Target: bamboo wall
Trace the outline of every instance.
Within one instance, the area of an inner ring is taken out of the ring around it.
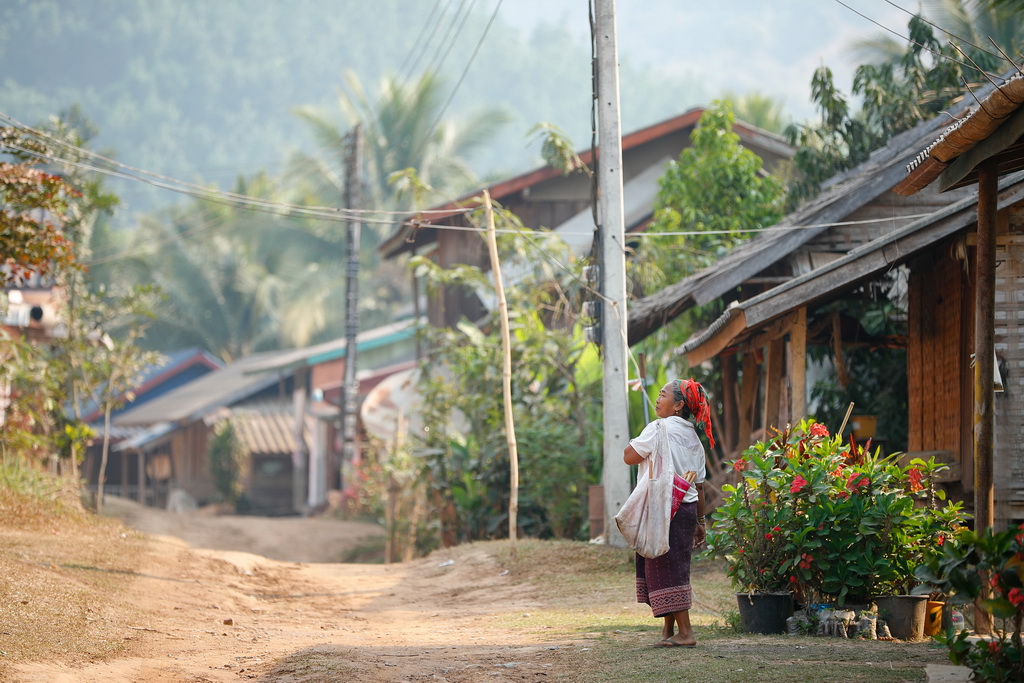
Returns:
[[[951,467],[951,474],[957,479],[970,471],[971,451],[963,449],[965,429],[970,435],[970,412],[964,417],[961,408],[962,395],[972,396],[973,384],[964,382],[963,364],[969,359],[971,341],[964,324],[970,297],[969,290],[964,285],[963,262],[953,258],[950,244],[945,244],[911,263],[909,294],[907,370],[908,376],[908,449],[910,453],[935,453],[937,459],[948,460]]]

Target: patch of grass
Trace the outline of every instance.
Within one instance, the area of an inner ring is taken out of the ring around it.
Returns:
[[[700,680],[743,683],[750,681],[824,683],[861,680],[888,682],[925,681],[924,665],[930,662],[942,662],[945,655],[926,643],[895,643],[844,641],[834,639],[775,636],[722,637],[721,629],[697,628],[699,646],[695,649],[650,647],[657,638],[657,633],[624,631],[593,637],[580,646],[565,649],[564,655],[569,669],[580,673],[558,679],[566,681],[594,681],[594,672],[600,672],[599,680],[609,683],[636,683],[657,680]]]
[[[385,548],[386,540],[383,536],[366,538],[345,551],[337,561],[343,563],[376,564],[384,564],[385,560]]]
[[[76,505],[77,496],[38,496],[34,493],[0,486],[0,574],[5,578],[0,584],[0,650],[3,662],[42,660],[57,656],[68,662],[105,658],[124,649],[123,629],[124,609],[117,598],[132,584],[124,578],[134,572],[146,540],[113,520],[97,518]]]
[[[338,647],[321,647],[307,649],[277,660],[269,671],[262,677],[268,680],[286,680],[292,683],[316,683],[327,680],[358,680],[355,674],[358,670],[347,662],[355,660],[359,656],[357,652]]]
[[[695,598],[691,616],[700,646],[696,649],[650,647],[660,636],[661,620],[652,617],[648,606],[635,603],[633,554],[627,550],[575,542],[526,540],[518,542],[514,557],[507,541],[484,546],[516,581],[529,585],[546,605],[525,614],[508,613],[494,617],[500,627],[553,639],[570,639],[575,645],[562,651],[569,672],[554,680],[623,683],[659,680],[710,680],[723,683],[747,681],[825,683],[862,680],[882,683],[925,680],[924,666],[929,663],[949,663],[944,649],[929,643],[858,641],[798,636],[766,636],[739,634],[739,620],[735,592],[718,562],[699,560],[694,562],[690,576]]]

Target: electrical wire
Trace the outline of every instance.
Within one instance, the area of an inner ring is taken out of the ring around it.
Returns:
[[[896,36],[902,40],[915,45],[931,53],[938,58],[947,60],[973,71],[977,71],[988,78],[996,77],[1006,81],[1003,77],[996,74],[989,74],[975,65],[972,65],[936,51],[901,34],[855,9],[841,0],[834,1],[856,14],[886,31]]]
[[[452,16],[451,20],[435,50],[434,54],[425,70],[426,73],[438,73],[452,47],[457,41],[465,22],[465,17],[468,16],[468,11],[464,11],[469,0],[461,0],[459,6]],[[477,0],[473,0],[474,5]],[[458,29],[455,28],[458,23]],[[442,57],[442,51],[445,55]]]
[[[442,0],[436,0],[430,12],[414,42],[413,45],[400,66],[398,72],[400,82],[404,81],[411,76],[411,66],[421,59],[418,55],[414,60],[413,55],[418,53],[425,49],[428,41],[426,39],[428,28],[433,20],[434,21],[434,29],[430,30],[432,34],[436,29],[437,24],[440,20],[441,14],[437,14],[437,10],[440,8]],[[409,74],[405,74],[407,66],[410,70]],[[438,15],[435,21],[435,14]]]
[[[433,134],[462,84],[471,66],[474,62],[497,16],[499,10],[502,4],[503,0],[498,0],[488,22],[485,27],[483,32],[452,91],[429,128],[414,156],[414,158],[423,152],[427,143],[431,138]]]
[[[1012,62],[1004,55],[998,55],[981,46],[979,46],[959,36],[932,22],[921,14],[920,15],[898,5],[891,0],[884,0],[890,5],[906,13],[911,16],[916,16],[930,26],[940,31],[949,37],[957,40],[991,56],[1001,60]]]
[[[59,163],[124,179],[133,180],[164,189],[241,208],[252,208],[277,214],[288,212],[326,220],[348,222],[356,217],[371,216],[406,216],[416,213],[423,215],[448,215],[466,212],[473,209],[415,210],[411,209],[399,210],[357,209],[302,205],[262,199],[246,195],[214,189],[180,180],[128,165],[87,149],[74,145],[20,122],[0,111],[0,120],[31,136],[62,148],[67,152],[94,160],[92,164],[55,153],[48,154],[8,144],[9,149],[32,155],[52,163]],[[367,220],[373,222],[391,224],[389,220]]]
[[[891,222],[893,217],[878,218],[787,226],[771,226],[753,230],[708,230],[657,232],[635,232],[626,234],[626,239],[639,238],[652,238],[682,236],[723,235],[752,233],[791,232],[813,229],[873,224]],[[444,230],[471,232],[486,232],[484,228],[468,226],[461,226],[441,224],[426,222],[416,222],[417,227]],[[561,231],[553,230],[553,234],[563,237],[578,237],[593,236],[593,232],[585,231]],[[899,219],[913,219],[922,218],[932,214],[926,213],[902,215]],[[497,232],[508,233],[518,232],[511,229],[498,229]],[[403,221],[404,224],[411,225],[412,221]]]

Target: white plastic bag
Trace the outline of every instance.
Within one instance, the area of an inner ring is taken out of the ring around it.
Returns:
[[[614,519],[625,540],[637,553],[646,558],[654,558],[669,552],[669,529],[671,521],[672,494],[674,474],[665,426],[660,418],[656,424],[655,447],[647,459],[648,477],[640,479],[636,487],[627,499]]]

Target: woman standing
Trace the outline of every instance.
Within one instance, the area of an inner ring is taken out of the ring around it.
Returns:
[[[706,474],[706,454],[690,420],[703,428],[713,448],[710,411],[704,388],[694,380],[677,380],[668,383],[660,390],[655,406],[655,414],[663,421],[667,434],[672,466],[676,475],[682,476],[685,471],[696,471],[694,482],[686,492],[670,524],[670,550],[665,554],[652,559],[636,554],[636,582],[638,602],[649,604],[655,617],[664,617],[662,639],[654,645],[666,647],[695,647],[697,642],[688,617],[692,602],[690,571],[692,549],[704,543],[706,534],[703,484]],[[632,439],[624,451],[624,462],[628,465],[638,465],[654,451],[657,419],[648,424],[637,438]],[[648,477],[646,468],[640,467],[638,477]]]

